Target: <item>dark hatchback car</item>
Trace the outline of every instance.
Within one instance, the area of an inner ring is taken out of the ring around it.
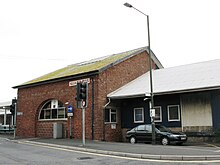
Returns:
[[[156,141],[157,142],[161,143],[162,145],[166,145],[171,143],[172,142],[180,145],[187,141],[187,137],[184,133],[178,132],[173,132],[169,129],[164,126],[160,125],[155,125],[155,129]],[[129,139],[130,143],[135,144],[133,143],[140,142],[151,142],[152,140],[152,128],[151,124],[147,124],[145,125],[140,125],[134,128],[129,131],[127,131],[126,138]]]

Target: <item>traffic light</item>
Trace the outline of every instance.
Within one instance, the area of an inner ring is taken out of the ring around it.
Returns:
[[[81,82],[79,83],[77,83],[76,90],[76,98],[75,96],[76,101],[80,101],[80,92]]]
[[[15,112],[16,104],[17,100],[16,99],[12,99],[12,104],[10,106],[10,111],[13,116],[14,116]]]
[[[10,111],[13,116],[15,113],[15,105],[11,104],[13,105],[10,105]]]
[[[77,95],[76,99],[77,101],[77,105],[80,105],[77,107],[83,108],[81,107],[86,107],[87,105],[88,89],[88,82],[84,81],[82,82],[78,82],[77,85]]]

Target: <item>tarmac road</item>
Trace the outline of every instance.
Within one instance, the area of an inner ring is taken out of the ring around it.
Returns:
[[[142,165],[189,165],[187,164],[194,165],[205,165],[209,164],[212,165],[216,165],[220,163],[220,161],[187,161],[157,160],[127,157],[110,155],[79,151],[70,148],[65,149],[65,148],[53,145],[48,145],[45,143],[41,144],[38,142],[33,142],[21,140],[17,141],[13,141],[5,139],[0,139],[0,165],[28,165],[26,164],[33,165],[49,165],[64,164],[66,165],[71,164],[88,165],[86,164],[93,165],[104,165],[102,164],[109,165],[137,165],[135,164]]]
[[[21,143],[31,144],[35,145],[50,146],[67,149],[86,152],[95,153],[118,156],[136,158],[146,159],[159,160],[173,160],[186,161],[195,160],[199,161],[212,160],[220,160],[220,149],[217,145],[211,144],[202,143],[198,144],[191,144],[187,143],[187,144],[181,146],[171,145],[166,146],[158,145],[154,145],[141,143],[135,144],[125,143],[109,142],[86,140],[86,145],[82,147],[82,141],[75,139],[44,139],[35,138],[31,139],[21,139],[13,140],[14,142]],[[14,139],[9,137],[8,139]]]
[[[204,144],[201,146],[195,145],[197,146],[187,145],[180,146],[170,145],[166,146],[158,145],[154,145],[141,143],[137,144],[124,143],[112,142],[106,142],[86,140],[86,146],[82,146],[81,140],[71,139],[29,139],[22,142],[44,145],[53,146],[70,149],[95,153],[99,153],[103,154],[130,157],[147,159],[162,160],[216,160],[220,160],[220,148],[216,146],[203,146]]]

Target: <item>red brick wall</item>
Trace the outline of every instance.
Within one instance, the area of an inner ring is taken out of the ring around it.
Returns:
[[[49,135],[50,134],[48,133],[52,131],[51,129],[52,127],[52,123],[56,122],[56,120],[52,120],[49,122],[42,121],[38,121],[38,117],[40,109],[44,103],[48,100],[52,99],[56,99],[64,103],[68,101],[75,99],[72,97],[75,90],[75,89],[71,87],[69,87],[68,81],[63,81],[65,82],[54,83],[38,86],[27,88],[19,89],[18,92],[18,109],[16,109],[20,112],[23,112],[23,115],[19,116],[17,116],[17,136],[28,137],[44,136],[43,135],[43,131],[44,133],[46,129],[47,130],[46,137],[50,136],[51,138],[53,134]]]
[[[95,139],[102,140],[114,141],[118,141],[121,140],[121,124],[119,114],[118,117],[118,121],[116,129],[111,129],[111,125],[109,124],[104,124],[103,120],[104,110],[103,112],[103,107],[107,102],[106,95],[115,90],[138,77],[143,74],[148,70],[149,70],[149,61],[148,57],[145,52],[144,52],[140,54],[128,59],[122,63],[120,63],[116,65],[101,73],[97,79],[97,90],[98,96],[96,100],[95,119]],[[103,128],[105,133],[105,135],[103,135],[103,134]],[[120,114],[120,109],[118,113]]]
[[[62,122],[64,127],[64,136],[68,131],[68,138],[69,136],[70,123],[69,119],[65,121],[66,120],[61,120],[39,121],[38,118],[42,105],[48,100],[52,99],[56,99],[60,101],[64,104],[69,101],[73,107],[73,112],[74,116],[72,118],[72,136],[76,138],[82,138],[82,109],[76,109],[76,103],[75,99],[76,93],[76,86],[69,87],[69,81],[64,81],[60,82],[43,85],[28,88],[18,89],[18,111],[23,113],[23,115],[17,117],[17,136],[26,137],[53,137],[53,122]],[[85,112],[86,120],[86,137],[92,139],[91,134],[91,103],[92,86],[90,82],[89,87],[89,97],[88,101],[89,105]],[[68,105],[65,105],[67,110]]]
[[[56,123],[62,123],[63,125],[63,135],[64,139],[66,136],[66,132],[65,132],[67,129],[67,122],[65,121],[59,121],[53,120],[55,121],[45,121],[37,122],[37,135],[35,136],[40,137],[49,138],[53,137],[53,124]]]
[[[74,138],[82,138],[82,113],[81,109],[76,109],[76,105],[75,98],[76,91],[75,87],[69,87],[69,81],[63,81],[59,82],[53,83],[26,88],[22,88],[18,90],[18,111],[23,113],[23,115],[17,117],[17,136],[26,137],[52,137],[53,123],[56,122],[62,122],[64,126],[64,134],[68,131],[69,134],[69,128],[70,120],[59,121],[55,120],[49,121],[38,121],[38,117],[40,109],[45,101],[52,99],[56,99],[64,103],[68,102],[72,104],[74,116],[72,118],[72,132]],[[146,72],[149,68],[148,62],[148,57],[145,52],[144,52],[114,66],[104,71],[98,75],[94,77],[94,93],[95,97],[94,102],[94,139],[99,140],[117,141],[121,140],[121,128],[120,115],[118,115],[118,122],[115,129],[111,129],[111,124],[104,124],[103,117],[104,113],[104,106],[107,102],[106,95],[141,75]],[[92,139],[92,80],[89,85],[89,94],[88,107],[85,112],[86,124],[86,139]],[[67,109],[68,105],[65,105]],[[105,131],[105,136],[103,134]],[[117,112],[120,114],[120,111]]]

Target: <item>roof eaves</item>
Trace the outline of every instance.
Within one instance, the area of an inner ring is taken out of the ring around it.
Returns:
[[[209,87],[197,88],[189,89],[181,90],[167,91],[154,93],[154,95],[159,95],[174,94],[187,93],[196,92],[205,91],[216,90],[220,89],[220,86],[212,86],[214,87]]]
[[[81,78],[82,79],[84,78],[93,76],[98,74],[100,72],[97,70],[93,71],[80,74],[74,75],[63,77],[58,78],[54,79],[52,79],[44,81],[37,82],[33,83],[20,85],[12,87],[12,88],[16,89],[17,87],[18,89],[21,88],[33,87],[34,86],[43,85],[45,84],[58,82],[68,80],[77,79]]]
[[[107,97],[114,100],[115,98],[115,100],[118,99],[123,99],[134,98],[145,97],[145,94],[139,94],[135,95],[131,95],[117,96],[113,96]]]
[[[157,92],[154,93],[154,96],[166,95],[173,94],[190,93],[193,92],[208,91],[213,90],[219,90],[220,88],[220,86],[214,86],[212,87],[196,88],[192,89],[178,90],[171,91]],[[130,98],[145,97],[149,97],[145,94],[139,94],[135,95],[131,95],[115,96],[106,96],[109,98],[114,100],[115,99],[125,99]]]

